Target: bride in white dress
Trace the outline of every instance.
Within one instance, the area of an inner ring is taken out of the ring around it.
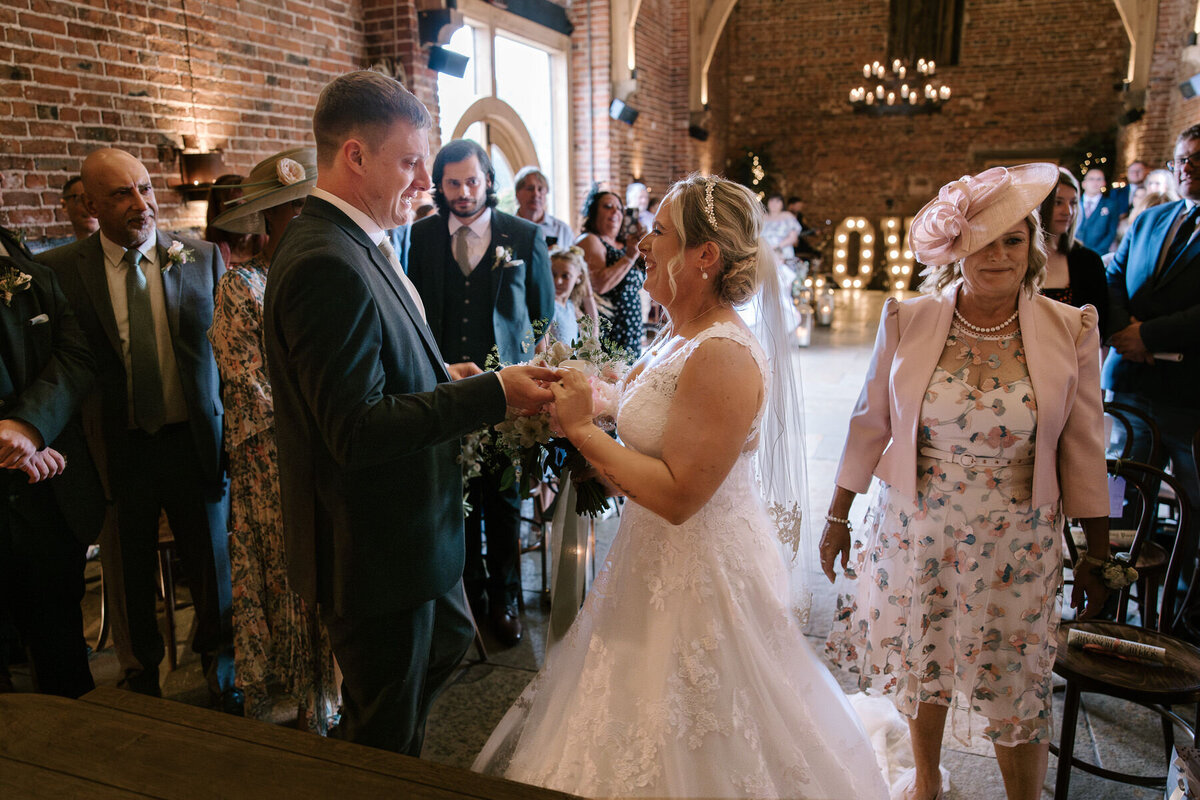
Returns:
[[[756,451],[780,443],[771,424],[783,425],[771,387],[772,367],[758,341],[734,310],[766,286],[778,307],[779,291],[771,249],[761,242],[762,206],[747,188],[718,178],[693,176],[672,186],[640,248],[646,259],[646,290],[669,310],[671,323],[625,380],[617,423],[623,446],[592,425],[591,391],[581,374],[566,370],[553,389],[562,428],[606,482],[628,498],[618,533],[602,571],[568,634],[549,652],[545,665],[503,719],[474,764],[475,770],[589,797],[883,799],[888,794],[869,741],[838,686],[804,639],[791,597],[785,555],[796,551],[799,505],[766,504],[756,473]],[[787,493],[798,497],[805,487],[792,485]]]

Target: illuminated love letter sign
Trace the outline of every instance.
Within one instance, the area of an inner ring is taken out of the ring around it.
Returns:
[[[904,289],[913,278],[914,260],[912,251],[907,246],[907,232],[914,217],[905,218],[902,228],[900,217],[885,217],[883,221],[884,250],[889,284],[893,289]]]
[[[872,270],[875,240],[875,229],[865,217],[847,217],[837,227],[835,233],[834,264],[834,279],[844,288],[860,288],[869,283]],[[857,248],[857,268],[853,273],[848,270],[848,255],[855,244]]]

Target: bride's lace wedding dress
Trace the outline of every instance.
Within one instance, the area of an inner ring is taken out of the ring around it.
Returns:
[[[788,603],[788,578],[754,474],[754,452],[761,409],[745,450],[711,500],[683,525],[675,526],[632,501],[626,503],[619,530],[602,571],[571,628],[491,736],[473,769],[589,797],[790,798],[875,800],[889,796],[868,739],[836,683],[805,640]],[[617,425],[626,446],[658,457],[678,378],[687,358],[706,339],[718,337],[739,341],[750,350],[766,378],[770,372],[756,339],[737,325],[719,322],[634,378],[623,390]]]

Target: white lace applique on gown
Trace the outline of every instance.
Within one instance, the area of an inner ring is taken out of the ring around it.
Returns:
[[[841,690],[809,646],[787,604],[788,579],[754,475],[753,452],[744,452],[712,499],[687,522],[676,527],[634,502],[627,501],[612,549],[574,624],[494,732],[472,768],[518,781],[591,797],[872,799],[888,797],[871,745]],[[757,340],[738,326],[723,322],[709,328],[678,352],[646,369],[624,390],[617,419],[623,442],[642,453],[658,456],[678,377],[687,358],[702,341],[716,336],[748,346],[766,376],[769,371]]]

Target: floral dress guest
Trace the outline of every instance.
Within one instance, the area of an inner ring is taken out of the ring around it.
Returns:
[[[781,263],[786,263],[794,257],[794,249],[799,240],[802,227],[795,216],[785,209],[782,195],[774,194],[767,199],[767,213],[764,220],[762,235],[772,247]]]
[[[243,187],[245,196],[216,220],[215,225],[239,232],[264,232],[269,236],[263,252],[228,270],[218,284],[210,338],[221,376],[225,409],[225,439],[231,482],[231,558],[236,682],[245,695],[247,716],[266,720],[273,717],[272,689],[281,689],[297,707],[299,727],[324,735],[336,717],[339,702],[332,653],[327,635],[316,616],[288,586],[280,501],[278,467],[271,389],[267,376],[262,337],[263,296],[271,257],[286,225],[299,211],[316,178],[316,156],[312,148],[281,152],[257,165]]]
[[[641,293],[646,274],[644,268],[637,263],[637,244],[645,232],[635,220],[626,226],[623,202],[615,193],[594,188],[584,202],[584,231],[575,243],[583,251],[594,292],[598,295],[602,321],[602,342],[613,350],[623,350],[633,362],[641,352],[644,335],[644,322]],[[624,232],[623,247],[619,246],[618,239]]]
[[[1035,293],[1044,276],[1046,253],[1037,208],[1058,182],[1058,169],[1049,163],[1007,168],[1000,167],[949,184],[914,218],[909,239],[921,263],[932,265],[919,299],[886,302],[867,379],[853,415],[820,548],[821,564],[831,581],[838,558],[845,569],[854,550],[855,590],[840,600],[828,646],[831,657],[858,673],[859,685],[887,692],[910,721],[916,770],[893,789],[893,797],[920,800],[941,797],[940,748],[948,710],[965,711],[968,731],[981,716],[984,735],[992,741],[1009,800],[1039,797],[1047,766],[1051,724],[1051,682],[1060,604],[1064,518],[1082,519],[1091,562],[1110,559],[1096,310],[1063,305]],[[1108,589],[1095,571],[1076,569],[1072,604],[1091,617],[1102,607]],[[849,515],[854,496],[867,490],[873,474],[883,483],[863,534],[852,548]]]

